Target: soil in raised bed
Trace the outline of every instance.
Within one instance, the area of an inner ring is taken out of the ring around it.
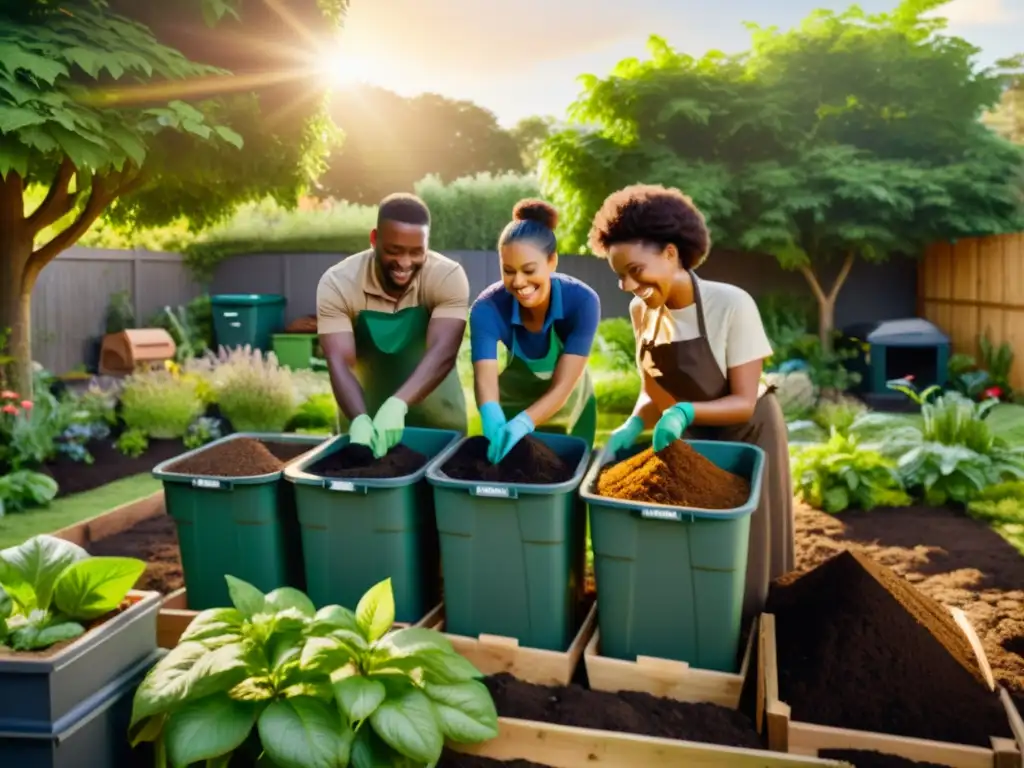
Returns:
[[[428,462],[427,456],[402,444],[395,445],[386,455],[379,459],[375,458],[371,449],[367,446],[349,443],[336,452],[326,456],[307,468],[308,473],[324,477],[344,478],[382,479],[403,477],[416,473]]]
[[[312,448],[310,444],[263,441],[245,436],[214,445],[168,466],[167,471],[183,474],[222,477],[252,477],[281,471],[287,462]]]
[[[116,449],[113,440],[91,441],[87,447],[93,458],[93,463],[76,462],[63,455],[46,464],[41,470],[57,481],[59,488],[57,496],[61,497],[90,490],[129,476],[150,472],[157,464],[181,454],[186,450],[180,440],[150,440],[149,447],[143,455],[133,458],[125,456]]]
[[[676,440],[659,452],[649,448],[628,459],[603,469],[597,481],[597,493],[602,496],[634,502],[707,509],[734,509],[745,504],[750,495],[750,484],[746,479],[720,468],[704,457],[684,441]]]
[[[147,568],[134,587],[140,590],[152,590],[167,594],[184,586],[177,533],[173,519],[168,514],[161,514],[142,521],[130,528],[112,536],[93,542],[86,547],[91,555],[134,557],[147,562]]]
[[[548,766],[524,760],[501,761],[479,756],[468,755],[455,752],[446,748],[436,768],[551,768]]]
[[[818,757],[827,760],[834,760],[848,763],[857,768],[951,768],[947,765],[928,762],[917,762],[897,756],[874,751],[854,750],[819,750]]]
[[[476,436],[465,440],[456,452],[442,466],[441,471],[449,477],[456,480],[525,485],[562,483],[572,479],[575,469],[560,458],[551,448],[535,437],[528,436],[519,441],[499,464],[492,464],[487,457],[489,442],[486,437]]]
[[[946,608],[914,588],[909,582],[861,553],[847,551],[805,574],[788,574],[773,583],[765,611],[775,615],[780,698],[791,706],[793,720],[823,725],[985,747],[990,747],[990,736],[1012,737],[999,696],[987,689],[982,672],[970,644]]]
[[[613,693],[589,690],[574,684],[564,687],[539,686],[519,681],[506,673],[483,679],[491,693],[500,716],[538,721],[563,725],[762,750],[763,744],[750,719],[738,711],[707,703],[690,703],[658,698],[645,693],[633,692]]]

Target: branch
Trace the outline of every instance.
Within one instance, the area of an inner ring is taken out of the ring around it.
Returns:
[[[69,189],[70,182],[77,169],[69,158],[65,157],[61,164],[44,200],[39,206],[26,220],[31,233],[35,235],[44,228],[54,223],[73,209],[79,198],[79,194],[71,195]]]
[[[799,271],[802,273],[809,284],[816,298],[820,304],[825,304],[828,300],[810,265],[804,264],[799,267]]]
[[[834,282],[828,297],[829,302],[834,302],[851,271],[855,260],[855,255],[853,251],[848,251],[844,259],[841,269]]]

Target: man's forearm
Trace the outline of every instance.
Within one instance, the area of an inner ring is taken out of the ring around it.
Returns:
[[[458,344],[453,349],[448,345],[438,344],[428,349],[418,365],[403,385],[396,391],[395,396],[410,405],[418,403],[427,397],[449,374],[456,364],[458,355]]]
[[[341,410],[349,420],[366,413],[366,408],[362,388],[349,367],[342,361],[328,358],[328,368],[334,396]]]

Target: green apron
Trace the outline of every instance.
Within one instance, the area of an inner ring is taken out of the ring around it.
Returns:
[[[357,361],[353,372],[362,387],[367,412],[372,418],[383,403],[401,387],[420,363],[426,351],[426,341],[429,312],[425,306],[415,306],[393,313],[365,310],[358,314],[354,328]],[[422,402],[410,406],[406,418],[406,426],[457,430],[464,435],[468,428],[465,396],[456,367],[443,380]]]
[[[533,404],[548,391],[556,367],[563,350],[563,344],[552,327],[549,338],[549,351],[543,358],[532,360],[523,355],[513,332],[513,347],[509,362],[499,376],[499,402],[507,419],[510,419]],[[582,438],[592,447],[596,435],[597,415],[597,404],[589,371],[585,370],[563,407],[545,423],[537,426],[537,431],[551,432],[570,435]]]

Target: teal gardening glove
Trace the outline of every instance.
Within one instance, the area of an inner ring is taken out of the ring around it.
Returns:
[[[678,403],[664,411],[654,429],[652,446],[655,452],[662,450],[675,440],[679,439],[686,430],[692,423],[694,416],[694,409],[692,403]]]
[[[620,451],[630,448],[640,436],[644,429],[644,422],[639,416],[631,416],[627,421],[611,433],[605,446],[605,452],[615,458]]]
[[[524,410],[500,428],[496,437],[490,440],[487,457],[492,464],[497,464],[506,456],[519,441],[534,431],[535,426],[529,415]]]
[[[405,420],[408,410],[408,405],[400,399],[392,396],[383,403],[373,419],[373,439],[371,445],[375,458],[381,458],[387,454],[389,450],[400,442],[405,428]]]
[[[498,434],[507,422],[503,410],[497,401],[491,401],[483,404],[479,409],[483,434],[491,443],[497,438]]]
[[[365,445],[368,449],[372,443],[374,432],[373,423],[371,417],[365,413],[358,416],[351,421],[348,432],[351,444]]]

